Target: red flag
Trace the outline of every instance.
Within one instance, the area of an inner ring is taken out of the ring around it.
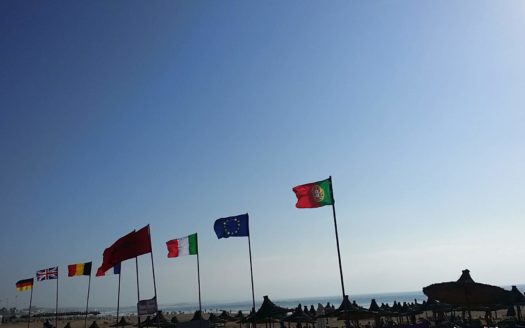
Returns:
[[[123,261],[151,252],[151,243],[149,231],[149,225],[137,231],[134,231],[117,240],[114,244],[107,248],[105,250],[103,254],[103,264],[98,268],[96,276],[103,276],[106,271]]]

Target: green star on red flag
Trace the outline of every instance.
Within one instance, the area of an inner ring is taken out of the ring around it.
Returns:
[[[333,205],[334,201],[332,193],[331,182],[331,178],[324,180],[315,182],[297,186],[292,189],[296,195],[297,199],[296,208],[314,208],[321,207],[327,205]]]

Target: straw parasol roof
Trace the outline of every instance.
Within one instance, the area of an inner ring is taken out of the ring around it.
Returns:
[[[97,323],[96,321],[97,320],[93,321],[91,325],[90,324],[89,328],[100,328]]]
[[[198,310],[196,311],[195,312],[193,318],[192,317],[191,321],[201,321],[205,320],[202,315],[202,311]]]
[[[510,292],[496,286],[481,283],[477,283],[471,278],[469,270],[463,270],[461,277],[456,282],[446,282],[433,284],[423,288],[423,291],[429,298],[457,306],[461,306],[466,308],[480,306],[490,306],[498,304],[507,303],[510,297]]]
[[[302,322],[312,323],[316,321],[301,308],[301,304],[298,305],[298,306],[292,314],[291,314],[282,320],[288,322],[293,322],[297,323]]]
[[[217,317],[219,318],[225,321],[225,322],[230,321],[235,321],[236,319],[237,318],[233,318],[227,311],[223,310],[221,314]],[[241,314],[242,316],[242,311]]]
[[[208,320],[213,323],[224,323],[227,321],[223,319],[213,313],[212,312],[209,316]]]
[[[243,319],[243,322],[248,322],[263,323],[271,321],[275,321],[284,318],[290,310],[276,305],[270,300],[268,296],[263,296],[263,302],[260,307],[255,313],[251,313],[247,317]]]
[[[126,321],[125,317],[121,317],[120,321],[117,323],[111,325],[108,327],[123,327],[132,325],[132,324]]]
[[[139,322],[138,324],[134,326],[141,327],[150,327],[155,326],[154,322],[152,322],[151,318],[152,317],[148,315],[145,320],[141,321],[139,326]]]

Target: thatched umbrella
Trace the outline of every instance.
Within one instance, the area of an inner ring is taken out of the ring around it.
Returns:
[[[174,325],[171,321],[167,320],[163,314],[162,311],[157,311],[157,314],[151,319],[151,323],[155,326],[166,327],[173,327]],[[158,324],[157,322],[158,319]]]
[[[203,321],[205,320],[203,316],[202,315],[202,311],[200,310],[196,310],[191,320],[192,321]]]
[[[263,296],[263,302],[260,307],[254,314],[253,312],[245,318],[244,317],[243,322],[248,323],[266,323],[264,324],[272,323],[285,317],[290,310],[276,305],[267,297],[269,296]]]
[[[93,321],[91,325],[90,324],[89,328],[100,328],[97,323],[96,321],[97,320]]]
[[[337,309],[331,312],[326,313],[323,317],[337,317],[338,320],[351,321],[355,321],[356,323],[360,320],[374,318],[375,313],[369,311],[361,307],[354,303],[350,302],[348,295],[345,295],[341,304]]]
[[[498,304],[504,304],[509,301],[510,292],[496,286],[486,284],[476,283],[471,277],[468,270],[463,270],[461,277],[457,281],[453,282],[436,283],[423,288],[423,292],[430,298],[442,302],[457,306],[461,306],[466,308],[480,306],[490,306]]]
[[[140,327],[151,327],[155,326],[155,323],[151,321],[151,316],[148,315],[144,321],[142,321],[135,326]]]
[[[126,321],[125,317],[121,317],[120,321],[117,323],[111,325],[108,327],[120,327],[131,326],[132,324]]]
[[[292,314],[291,314],[283,319],[283,321],[290,323],[290,322],[299,323],[314,323],[315,321],[311,316],[306,313],[305,312],[301,307],[301,303],[299,305]],[[288,326],[290,326],[289,323]]]
[[[516,286],[512,286],[512,288],[510,292],[511,296],[510,297],[510,302],[509,302],[511,306],[516,306],[517,310],[517,317],[518,321],[522,321],[521,306],[525,304],[525,298],[524,294],[519,291]]]
[[[227,322],[231,322],[237,320],[231,316],[227,311],[223,310],[219,316],[217,317]],[[242,312],[241,313],[242,315]]]
[[[223,319],[213,313],[212,312],[209,316],[208,320],[212,323],[216,324],[220,323],[222,324],[226,323],[226,320]]]

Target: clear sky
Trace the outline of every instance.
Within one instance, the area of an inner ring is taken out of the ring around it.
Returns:
[[[245,238],[216,239],[212,226],[216,218],[250,212],[256,297],[289,298],[340,294],[340,287],[331,208],[296,210],[292,186],[333,176],[346,289],[349,294],[419,290],[430,283],[458,279],[462,269],[469,268],[475,280],[501,285],[525,282],[523,235],[525,228],[525,2],[519,1],[130,1],[0,1],[0,298],[26,306],[30,293],[16,293],[15,281],[33,276],[38,269],[60,265],[60,306],[83,306],[88,278],[66,278],[66,265],[90,260],[98,268],[105,248],[127,232],[151,224],[159,303],[197,302],[196,257],[167,259],[165,241],[199,232],[203,301],[246,300],[251,298],[247,242]],[[115,306],[117,277],[92,278],[92,305]],[[136,303],[134,262],[123,263],[123,305]],[[54,306],[55,282],[35,283],[34,306]],[[149,255],[140,257],[142,298],[153,297]]]

